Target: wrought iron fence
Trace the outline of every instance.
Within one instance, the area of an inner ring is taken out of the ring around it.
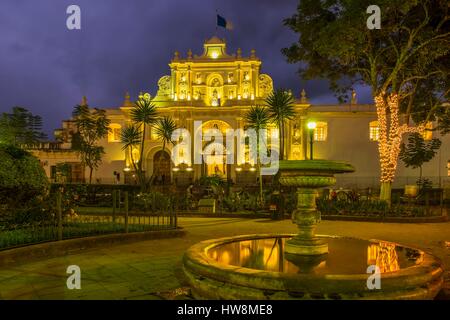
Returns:
[[[67,239],[100,235],[119,233],[138,232],[162,230],[177,229],[177,217],[175,208],[169,205],[163,210],[151,212],[144,214],[137,212],[129,213],[128,192],[124,191],[121,202],[119,197],[114,196],[115,201],[110,212],[104,212],[101,214],[77,214],[69,209],[69,213],[63,215],[62,197],[62,193],[59,189],[56,193],[56,213],[52,218],[45,221],[34,222],[26,224],[11,225],[0,227],[0,250],[30,244]]]

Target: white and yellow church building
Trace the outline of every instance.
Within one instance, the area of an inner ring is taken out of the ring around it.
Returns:
[[[176,51],[169,65],[169,74],[161,77],[157,84],[157,91],[152,100],[161,116],[170,116],[176,123],[178,128],[187,129],[194,140],[195,130],[217,129],[225,136],[227,129],[246,129],[245,115],[252,106],[263,105],[266,98],[274,89],[273,79],[262,71],[262,62],[253,49],[247,56],[239,49],[234,53],[228,52],[225,40],[213,37],[204,43],[202,55],[194,55],[190,49],[184,57]],[[334,105],[311,105],[303,89],[295,99],[296,118],[287,122],[284,139],[284,154],[285,159],[307,159],[309,155],[309,131],[306,124],[313,120],[316,124],[314,135],[314,158],[348,161],[355,166],[357,172],[338,178],[340,186],[352,188],[378,187],[379,167],[377,143],[378,129],[374,105],[358,104],[355,91],[350,103]],[[239,156],[235,149],[237,144],[227,145],[225,137],[221,151],[211,155],[215,159],[196,164],[193,155],[208,144],[207,140],[199,146],[192,141],[189,150],[180,149],[173,162],[169,154],[174,146],[168,146],[167,152],[163,154],[161,142],[150,126],[146,132],[143,165],[147,176],[151,175],[158,165],[159,180],[165,183],[190,184],[205,175],[219,175],[237,184],[248,184],[257,183],[255,164],[245,155]],[[115,108],[105,109],[110,122],[110,134],[100,142],[105,152],[101,165],[93,174],[93,183],[135,183],[132,166],[120,140],[120,132],[130,121],[130,112],[134,105],[128,92],[122,103]],[[87,168],[83,168],[77,155],[71,148],[70,136],[76,129],[72,120],[64,120],[60,129],[55,130],[56,142],[48,143],[33,151],[41,161],[49,177],[55,180],[57,163],[68,163],[71,167],[71,182],[82,182],[88,177]],[[431,179],[436,186],[442,186],[449,181],[449,162],[450,158],[449,137],[440,137],[443,143],[436,157],[423,167],[423,176]],[[416,182],[418,170],[405,168],[400,160],[394,187]],[[427,132],[427,140],[438,133]],[[232,162],[226,160],[231,152],[234,158]],[[277,127],[271,127],[269,131],[277,132]],[[195,126],[196,121],[201,121],[201,127]],[[82,103],[88,103],[84,97]],[[158,161],[162,156],[165,161]]]

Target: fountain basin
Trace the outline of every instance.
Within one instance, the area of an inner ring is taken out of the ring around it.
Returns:
[[[366,240],[318,235],[317,237],[328,242],[331,249],[327,255],[317,255],[309,257],[286,253],[284,247],[286,241],[294,237],[294,234],[267,234],[263,235],[248,235],[203,241],[191,247],[185,254],[183,260],[183,268],[194,297],[201,299],[372,299],[432,299],[438,294],[443,282],[443,270],[440,260],[420,250],[390,242],[375,240]],[[367,285],[368,276],[367,265],[378,264],[381,271],[381,289],[369,289]]]

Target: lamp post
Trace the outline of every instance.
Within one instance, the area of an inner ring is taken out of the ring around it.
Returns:
[[[316,122],[312,121],[311,121],[307,123],[307,126],[309,130],[310,142],[310,160],[313,160],[313,150],[314,134],[314,130],[316,127]]]

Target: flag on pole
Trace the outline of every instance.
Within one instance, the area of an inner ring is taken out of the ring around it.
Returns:
[[[231,21],[228,21],[223,17],[217,14],[217,26],[222,27],[228,30],[232,30],[233,29],[233,25],[232,25]]]

